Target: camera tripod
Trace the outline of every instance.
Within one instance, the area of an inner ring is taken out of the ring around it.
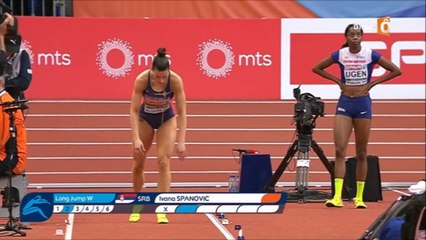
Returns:
[[[8,221],[4,226],[0,227],[0,232],[12,232],[6,235],[11,236],[17,234],[22,236],[26,236],[26,232],[25,232],[20,229],[31,229],[26,226],[22,225],[17,219],[13,217],[13,211],[14,203],[20,202],[19,196],[19,192],[12,192],[12,180],[13,174],[12,169],[8,169],[6,172],[8,179],[8,183],[6,188],[5,186],[4,194],[5,202],[7,206],[9,215]],[[7,156],[9,157],[9,160],[13,161],[13,158],[17,158],[17,146],[15,118],[14,112],[18,110],[23,110],[22,104],[28,100],[22,100],[20,101],[15,101],[5,102],[0,104],[3,108],[3,111],[9,114],[10,125],[9,123],[10,138],[6,148],[8,152]]]
[[[293,194],[289,194],[287,201],[290,202],[295,200],[299,203],[303,203],[312,200],[319,199],[324,199],[328,198],[327,194],[321,194],[317,192],[307,191],[309,168],[310,158],[309,153],[311,147],[320,159],[327,170],[333,177],[333,167],[327,159],[323,151],[316,141],[312,139],[312,129],[307,133],[298,133],[298,139],[293,142],[282,161],[269,182],[264,188],[265,192],[274,192],[275,185],[288,165],[291,161],[296,152],[298,152],[297,160],[296,177],[296,188],[297,192]]]

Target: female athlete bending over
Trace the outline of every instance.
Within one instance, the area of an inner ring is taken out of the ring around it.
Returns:
[[[131,102],[130,117],[130,121],[132,136],[134,165],[132,170],[133,180],[133,187],[135,192],[140,192],[144,183],[144,169],[147,153],[151,147],[155,134],[156,140],[157,159],[159,174],[158,190],[161,192],[169,192],[171,180],[170,167],[170,162],[174,147],[175,142],[177,137],[177,153],[179,158],[183,160],[185,153],[186,111],[185,94],[181,77],[169,69],[169,60],[166,56],[166,49],[162,48],[157,50],[157,54],[153,61],[152,68],[144,71],[136,78]],[[139,221],[141,208],[135,207],[129,219],[130,223]],[[169,223],[165,214],[157,214],[157,223]],[[172,97],[175,97],[178,119],[176,119],[171,103]],[[179,134],[177,134],[177,126],[179,129]]]

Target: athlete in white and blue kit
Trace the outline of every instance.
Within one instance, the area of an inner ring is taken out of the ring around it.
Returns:
[[[371,124],[371,119],[372,115],[371,108],[372,103],[369,94],[369,90],[376,85],[392,79],[402,74],[400,69],[394,64],[375,51],[361,46],[363,31],[360,25],[356,24],[351,24],[346,27],[345,34],[346,42],[341,49],[334,52],[328,57],[319,62],[313,69],[315,73],[338,84],[341,90],[341,95],[337,104],[334,128],[335,160],[334,177],[335,189],[333,198],[326,201],[326,207],[344,207],[341,199],[345,170],[345,163],[346,151],[352,130],[354,128],[357,163],[356,171],[357,189],[355,200],[355,208],[366,208],[363,198],[364,186],[367,173],[367,148]],[[373,67],[376,63],[385,69],[390,72],[372,82],[371,79]],[[335,63],[339,64],[341,72],[340,78],[333,75],[324,70]]]

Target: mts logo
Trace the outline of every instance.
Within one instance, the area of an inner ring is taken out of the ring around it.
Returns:
[[[63,65],[67,66],[71,64],[71,55],[67,53],[61,53],[58,51],[53,52],[55,53],[41,53],[37,54],[37,64],[42,65],[56,65],[60,66]]]
[[[238,65],[241,66],[271,66],[272,64],[272,56],[269,54],[265,54],[258,52],[257,52],[253,54],[239,54],[238,57]]]
[[[396,41],[392,43],[388,43],[381,41],[364,41],[363,44],[365,47],[377,50],[390,50],[390,54],[391,58],[389,60],[399,67],[401,67],[401,60],[405,64],[425,64],[425,49],[426,41]],[[377,77],[382,75],[387,71],[381,67],[373,70],[372,76]],[[423,52],[419,55],[403,55],[404,50],[415,50]]]

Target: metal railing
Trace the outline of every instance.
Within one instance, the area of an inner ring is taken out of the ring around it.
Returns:
[[[12,9],[14,15],[21,16],[72,16],[72,0],[1,0]]]

